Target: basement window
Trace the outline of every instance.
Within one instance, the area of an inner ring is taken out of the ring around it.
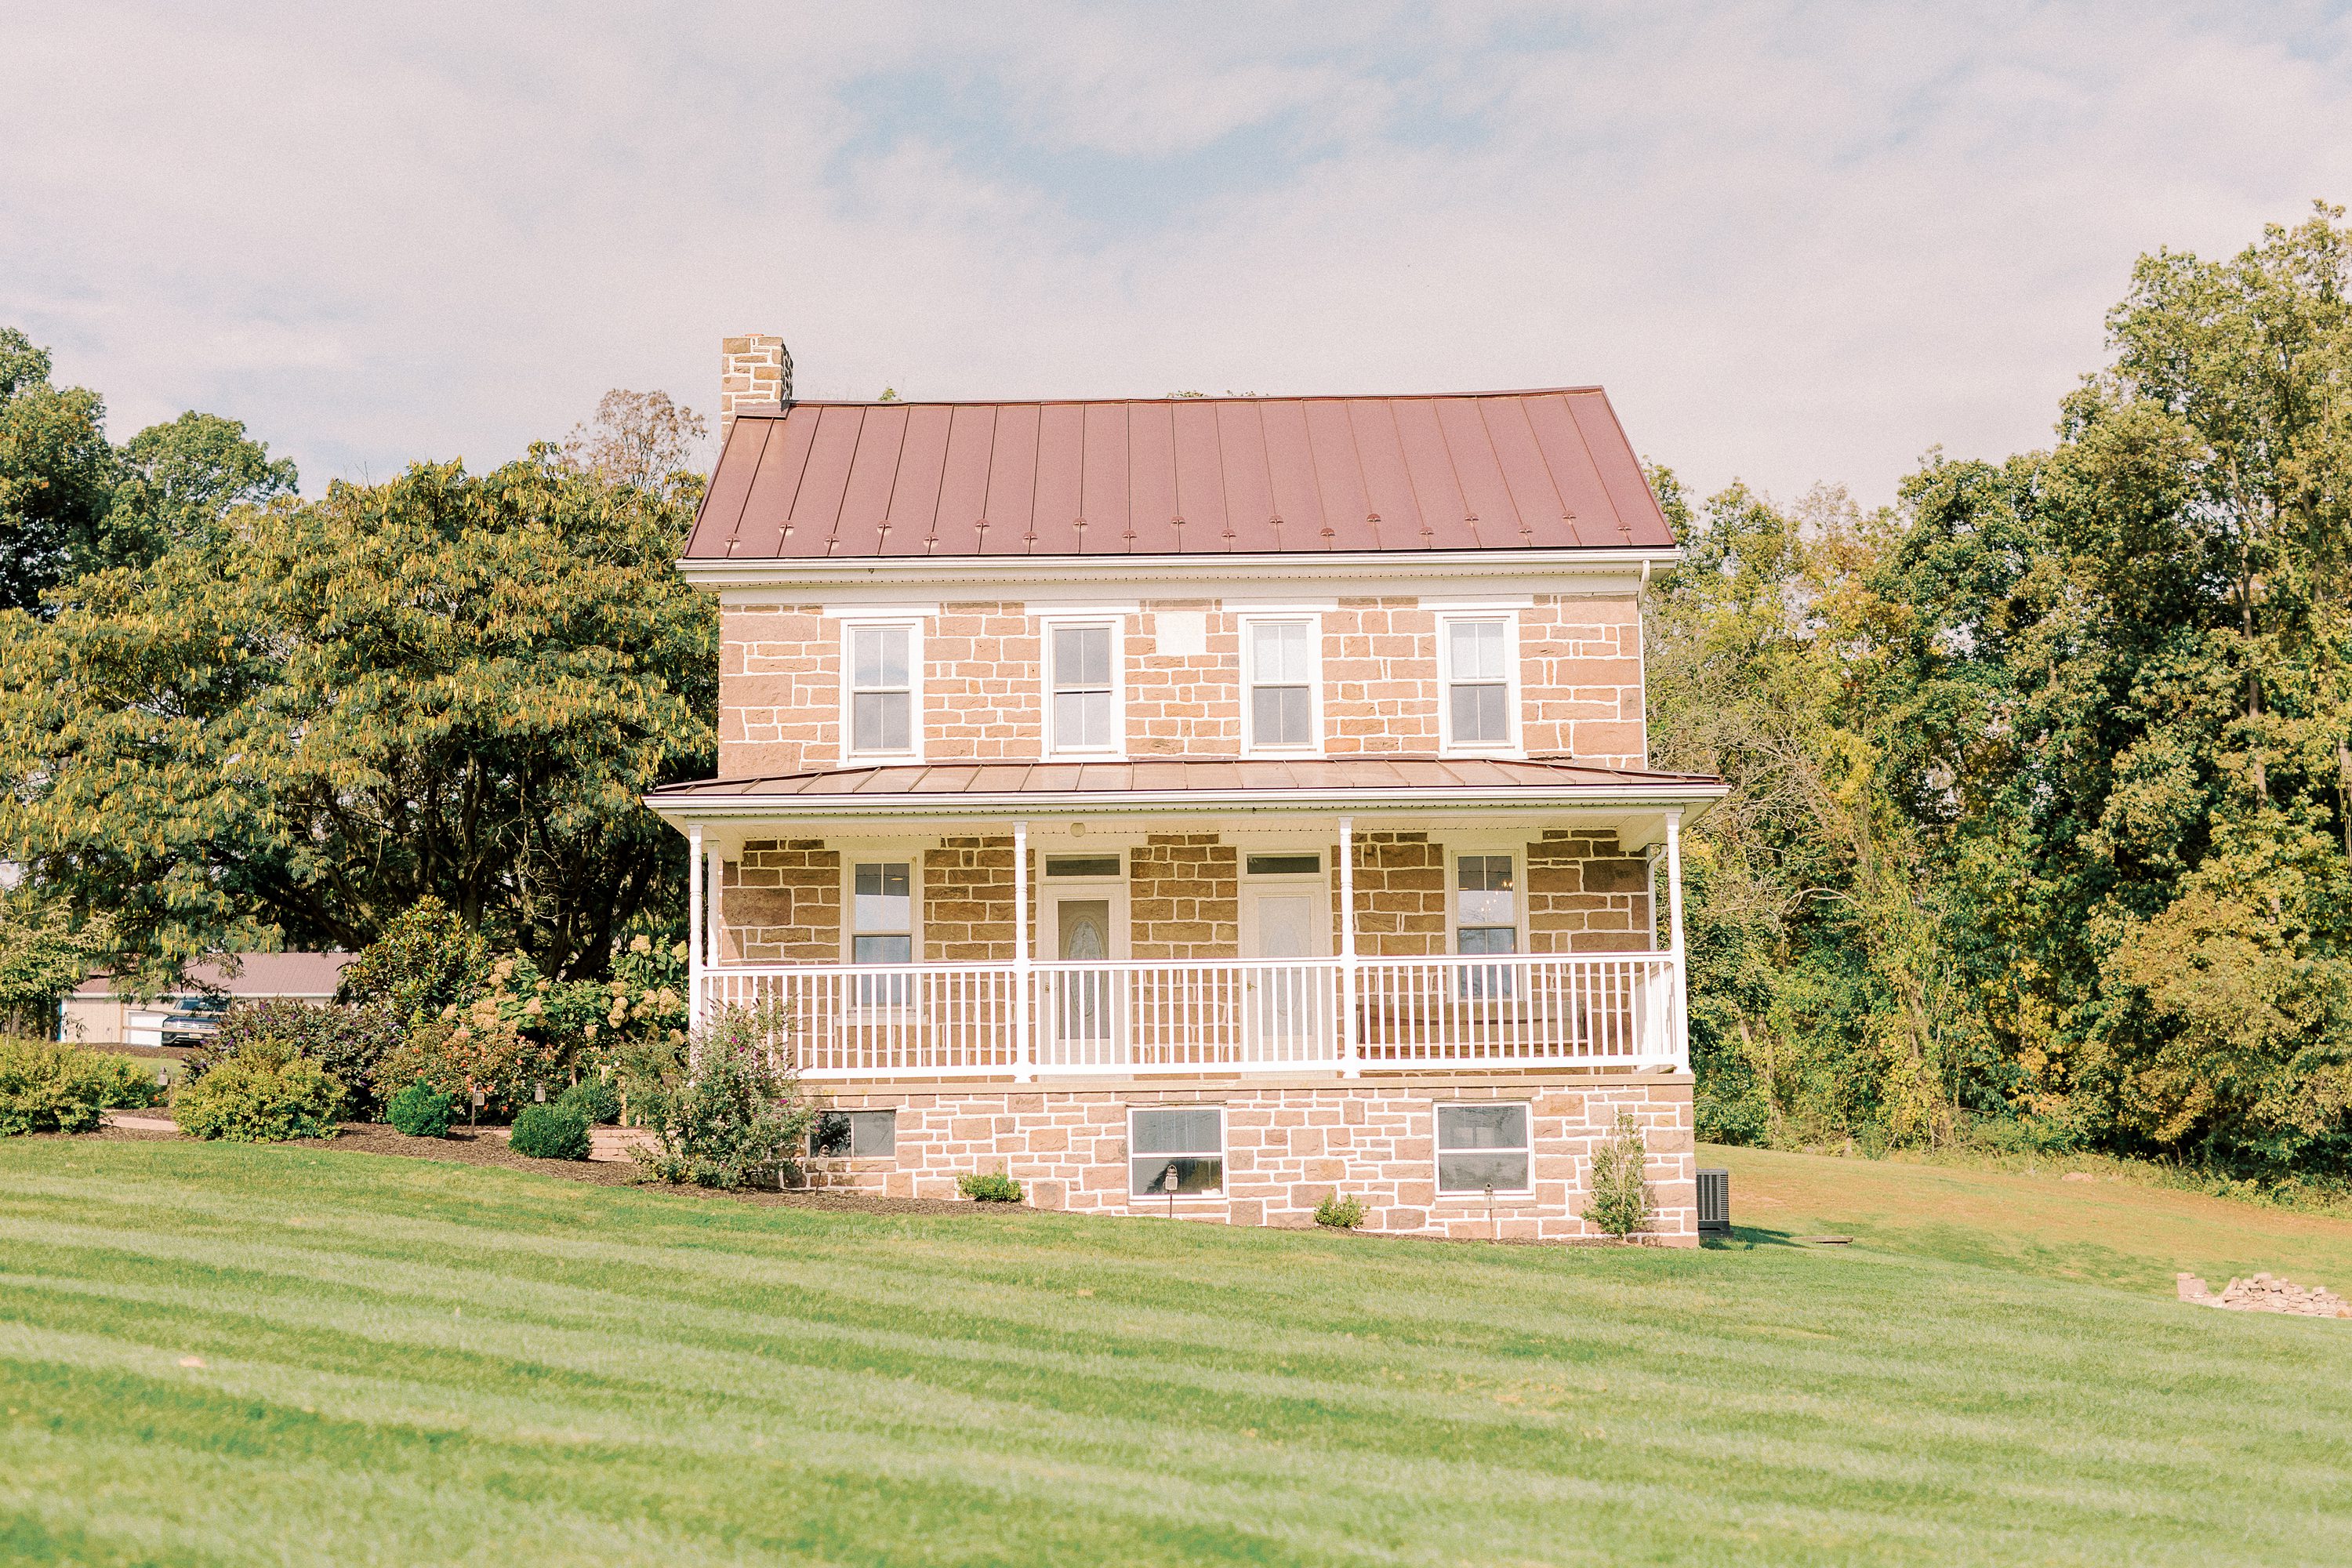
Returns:
[[[1139,1198],[1219,1194],[1223,1187],[1222,1108],[1132,1109],[1129,1121],[1131,1195]]]
[[[1447,1194],[1480,1194],[1490,1189],[1498,1192],[1524,1192],[1530,1189],[1529,1108],[1524,1103],[1479,1103],[1436,1106],[1438,1190]]]
[[[823,1111],[810,1135],[811,1156],[865,1159],[895,1158],[895,1110]]]

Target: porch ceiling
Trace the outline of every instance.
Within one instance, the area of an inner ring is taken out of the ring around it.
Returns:
[[[1611,768],[1567,758],[1496,759],[1393,756],[1314,759],[1229,758],[1088,762],[908,764],[814,771],[764,777],[703,781],[656,790],[645,797],[648,806],[673,821],[840,822],[845,819],[1087,817],[1283,813],[1491,816],[1580,809],[1625,820],[1678,811],[1690,822],[1727,792],[1717,777]]]

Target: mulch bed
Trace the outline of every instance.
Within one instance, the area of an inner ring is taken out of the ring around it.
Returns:
[[[446,1139],[412,1138],[385,1124],[344,1123],[333,1140],[298,1140],[293,1146],[348,1152],[447,1161],[521,1170],[600,1185],[628,1186],[694,1197],[730,1200],[761,1205],[888,1215],[955,1215],[971,1217],[1003,1210],[1020,1211],[1024,1205],[995,1205],[961,1201],[878,1196],[828,1190],[726,1192],[646,1180],[633,1161],[579,1162],[539,1159],[519,1154],[509,1147],[503,1129],[454,1127]],[[171,1141],[180,1135],[171,1131],[110,1127],[72,1137],[132,1141]]]

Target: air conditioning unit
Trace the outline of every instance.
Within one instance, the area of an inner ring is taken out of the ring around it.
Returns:
[[[1720,1168],[1702,1168],[1696,1172],[1696,1186],[1697,1231],[1702,1236],[1731,1236],[1729,1172]]]

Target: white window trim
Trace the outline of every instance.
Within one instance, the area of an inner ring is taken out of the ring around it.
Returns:
[[[925,688],[925,621],[921,616],[893,613],[843,615],[839,618],[839,693],[840,755],[845,764],[858,762],[921,762],[926,736]],[[862,751],[855,748],[854,709],[854,637],[858,627],[907,627],[909,687],[909,749],[897,752]]]
[[[1462,958],[1459,948],[1459,896],[1458,862],[1463,856],[1508,855],[1513,861],[1515,924],[1517,928],[1517,956],[1526,956],[1531,952],[1528,852],[1525,842],[1475,837],[1444,844],[1445,956]]]
[[[839,950],[843,964],[855,964],[856,911],[856,867],[860,863],[906,862],[909,868],[909,902],[910,968],[923,965],[925,959],[924,906],[925,853],[928,845],[919,841],[832,845],[840,856],[840,921]]]
[[[1128,753],[1128,714],[1126,668],[1127,615],[1115,610],[1085,612],[1058,610],[1036,616],[1039,631],[1040,727],[1041,756],[1049,759],[1126,760]],[[1110,630],[1110,691],[1113,728],[1113,742],[1108,748],[1074,748],[1056,745],[1054,730],[1053,637],[1055,629],[1100,626]]]
[[[1234,616],[1239,632],[1239,713],[1243,756],[1297,757],[1322,757],[1328,753],[1325,728],[1323,625],[1321,613],[1312,610],[1250,610]],[[1262,746],[1255,742],[1254,726],[1254,626],[1265,623],[1303,623],[1307,626],[1310,666],[1307,683],[1310,700],[1310,742],[1305,746]]]
[[[1212,1105],[1191,1103],[1171,1103],[1127,1106],[1126,1160],[1127,1199],[1130,1206],[1144,1205],[1164,1208],[1170,1200],[1168,1194],[1137,1194],[1133,1189],[1135,1150],[1135,1118],[1139,1111],[1215,1110],[1218,1117],[1218,1147],[1216,1152],[1222,1174],[1220,1186],[1214,1193],[1174,1195],[1177,1205],[1227,1203],[1232,1188],[1232,1165],[1229,1149],[1230,1134],[1226,1106],[1221,1102]],[[1199,1152],[1189,1152],[1186,1157],[1202,1157]]]
[[[1438,1122],[1441,1111],[1449,1109],[1483,1109],[1500,1104],[1517,1105],[1523,1110],[1527,1142],[1517,1148],[1528,1156],[1528,1186],[1494,1189],[1497,1197],[1525,1198],[1532,1195],[1534,1174],[1533,1144],[1533,1109],[1531,1101],[1502,1099],[1487,1100],[1442,1100],[1432,1103],[1433,1186],[1439,1202],[1482,1202],[1486,1189],[1448,1189],[1443,1185],[1441,1161],[1447,1151],[1443,1146]]]
[[[1525,757],[1522,724],[1522,674],[1519,653],[1519,616],[1511,609],[1451,610],[1436,615],[1439,721],[1442,756]],[[1457,742],[1453,731],[1452,674],[1451,664],[1452,626],[1463,622],[1488,622],[1499,620],[1503,624],[1507,735],[1503,743],[1465,744]]]

